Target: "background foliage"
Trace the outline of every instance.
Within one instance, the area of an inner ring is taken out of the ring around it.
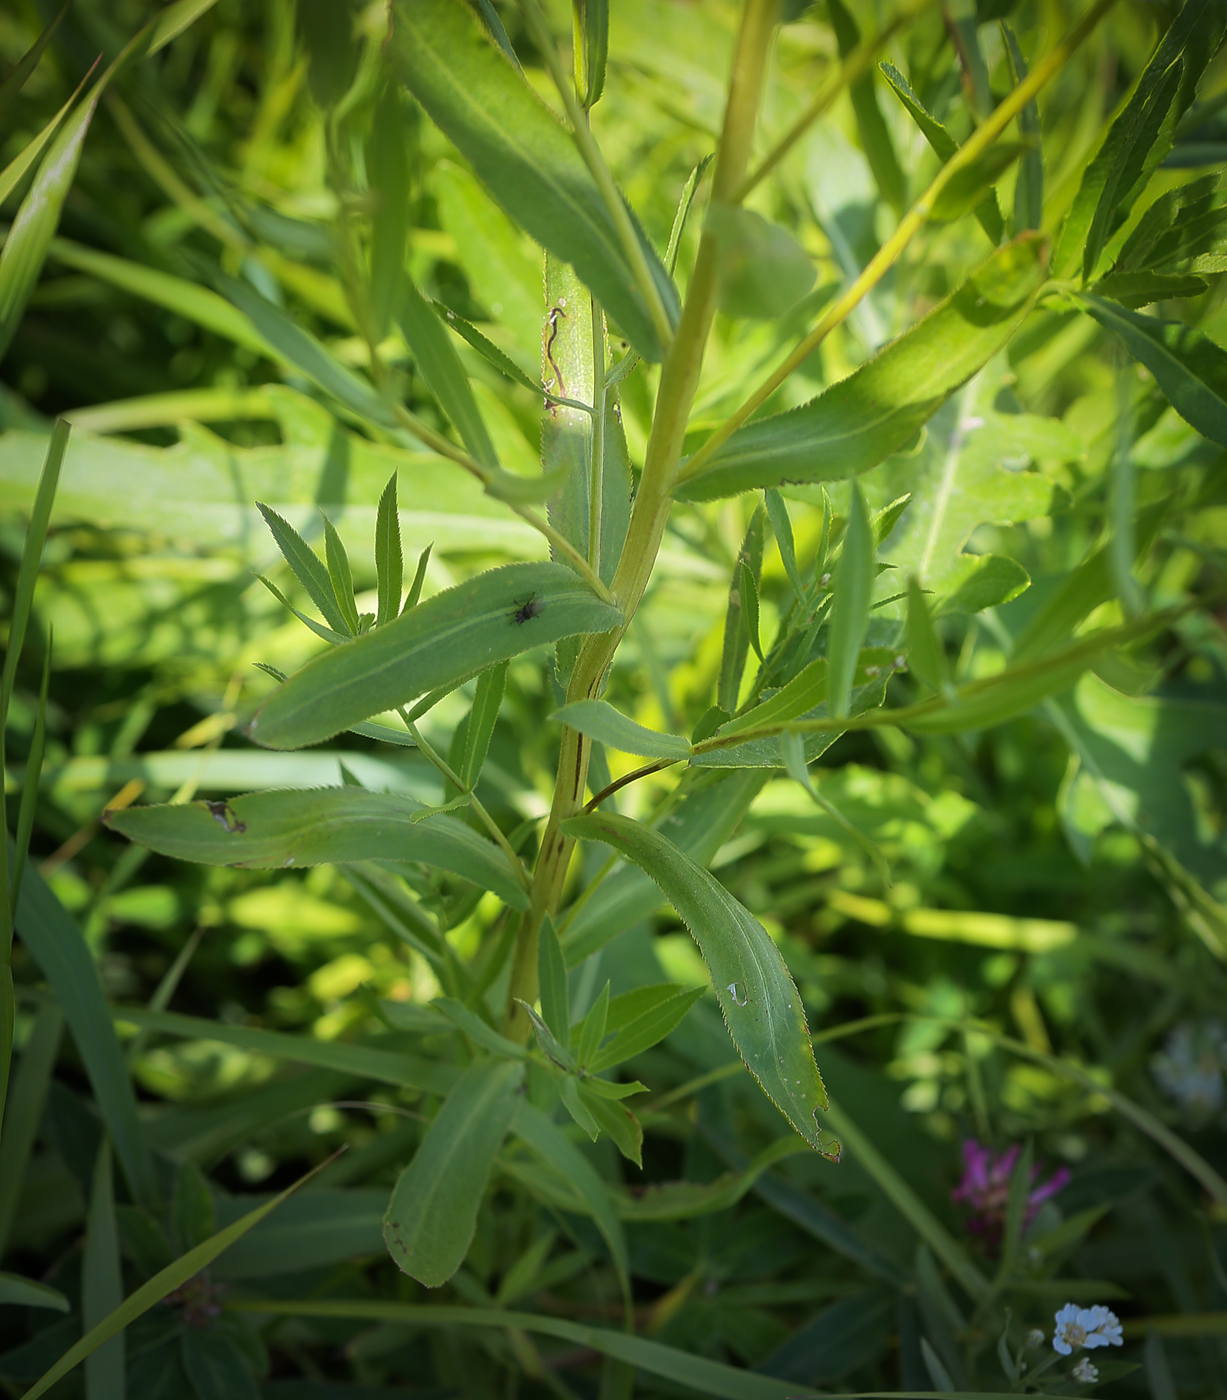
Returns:
[[[519,651],[519,631],[585,608],[579,631],[610,625],[596,594],[544,560],[542,465],[566,480],[549,518],[580,550],[589,539],[579,410],[543,413],[540,385],[590,403],[596,364],[573,327],[588,302],[553,239],[605,300],[621,382],[608,430],[601,576],[608,584],[647,447],[657,386],[660,327],[599,238],[603,207],[561,232],[540,199],[514,224],[490,196],[504,158],[461,153],[387,69],[429,103],[422,48],[385,49],[385,6],[221,0],[173,8],[192,23],[65,117],[53,154],[80,128],[79,166],[33,160],[6,185],[0,283],[0,560],[6,616],[21,618],[18,566],[55,416],[72,424],[25,646],[16,646],[4,772],[11,831],[34,822],[13,954],[16,1051],[0,1150],[0,1383],[21,1395],[87,1330],[152,1279],[155,1304],[54,1386],[64,1396],[645,1395],[1020,1389],[1048,1357],[1055,1309],[1108,1303],[1125,1319],[1125,1350],[1093,1353],[1108,1393],[1221,1397],[1227,1368],[1227,1121],[1224,474],[1222,13],[1122,0],[999,143],[853,311],[764,401],[779,413],[845,380],[825,409],[709,438],[862,272],[939,167],[1079,17],[1056,0],[921,8],[741,207],[705,214],[720,244],[720,307],[686,433],[696,459],[604,696],[623,715],[568,713],[594,737],[588,791],[697,743],[808,660],[795,629],[835,594],[819,647],[853,711],[926,704],[1119,627],[1049,685],[987,697],[970,718],[760,740],[754,767],[661,767],[602,804],[571,868],[530,1051],[502,1039],[516,865],[422,749],[354,718],[265,711],[301,749],[255,747],[244,727],[331,632],[380,635],[415,576],[422,603],[504,564],[489,635],[517,649],[422,712],[420,734],[468,785],[506,845],[530,860],[555,788],[569,644]],[[721,0],[616,0],[594,131],[661,267],[697,168],[699,199],[675,246],[680,285],[694,266],[740,9]],[[678,914],[699,937],[721,888],[741,902],[784,956],[816,1038],[840,1165],[809,1151],[747,1074],[728,1035],[745,990],[710,976]],[[156,12],[142,0],[76,0],[20,90],[0,89],[0,165],[19,164],[101,52],[108,63]],[[760,156],[891,11],[787,4],[761,111]],[[242,866],[184,863],[107,830],[167,844],[136,802],[182,804],[184,853],[223,859],[237,825],[270,811],[299,833]],[[612,1020],[657,1017],[622,1060],[636,1119],[546,1058],[597,1065],[605,984]],[[663,811],[662,830],[719,882],[678,875],[671,909],[634,863],[605,864]],[[470,1218],[422,1192],[425,1125],[442,1113],[470,1125],[461,1157],[435,1169],[443,1195],[474,1175]],[[302,843],[342,802],[368,822],[354,863],[308,864]],[[486,4],[546,105],[559,99],[521,8]],[[54,16],[25,0],[0,14],[0,55],[10,71]],[[956,1199],[969,1139],[1007,1157],[995,1188]],[[925,344],[853,370],[948,299]],[[28,210],[51,219],[36,258],[16,240]],[[399,296],[401,265],[449,321]],[[1051,1394],[1083,1389],[1062,1362],[1036,1382]],[[295,576],[287,520],[318,552]],[[266,1217],[226,1229],[322,1165]],[[555,4],[546,18],[567,53],[571,16]],[[1115,164],[1090,159],[1119,115]],[[1029,1208],[1033,1171],[1063,1188]],[[389,1198],[410,1241],[383,1241]],[[445,459],[462,448],[494,485]],[[858,568],[870,621],[851,615]],[[255,574],[311,617],[304,628]]]

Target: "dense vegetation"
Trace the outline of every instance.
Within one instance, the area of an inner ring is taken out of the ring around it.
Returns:
[[[0,587],[7,638],[0,709],[9,838],[0,889],[0,1382],[9,1394],[134,1399],[706,1395],[772,1400],[818,1391],[1227,1396],[1227,223],[1222,0],[932,0],[575,0],[181,0],[162,12],[149,0],[13,0],[0,15]]]

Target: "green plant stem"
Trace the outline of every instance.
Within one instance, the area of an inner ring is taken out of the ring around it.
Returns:
[[[405,430],[436,452],[475,476],[488,489],[496,479],[496,475],[443,435],[430,428],[400,403],[389,403]],[[613,595],[590,566],[585,555],[551,525],[530,508],[491,492],[534,529],[543,535],[555,550],[580,573],[603,601],[613,603]],[[590,411],[589,405],[581,405],[586,413]]]
[[[717,250],[714,240],[704,232],[676,334],[663,365],[652,428],[627,535],[610,590],[625,619],[621,629],[587,638],[575,663],[567,694],[568,701],[598,696],[609,666],[649,581],[667,521],[687,423],[715,311]],[[589,740],[567,725],[563,727],[553,803],[534,870],[532,907],[520,920],[509,987],[506,1020],[508,1036],[526,1043],[531,1027],[517,1000],[533,1003],[537,994],[537,939],[542,917],[557,907],[574,844],[559,827],[582,807],[590,748]],[[748,167],[777,9],[777,0],[746,0],[730,80],[721,140],[713,177],[712,198],[723,201],[740,183]]]
[[[959,171],[976,161],[1061,69],[1117,1],[1098,0],[1092,9],[1074,26],[1062,42],[1020,82],[943,167],[860,274],[778,369],[717,429],[688,461],[680,476],[681,481],[693,477],[725,441],[761,407],[836,327],[840,325],[897,261],[910,242],[927,221],[939,195]]]
[[[417,726],[410,718],[403,706],[398,706],[397,711],[423,755],[449,783],[467,796],[469,805],[508,858],[518,879],[526,890],[530,889],[531,881],[520,859],[501,830],[476,795],[451,768],[446,761],[421,734]]]
[[[879,52],[898,31],[932,4],[934,0],[919,0],[919,2],[906,6],[876,34],[863,41],[839,66],[836,72],[819,89],[807,107],[756,168],[743,179],[731,196],[729,202],[741,203],[756,186],[779,165],[814,122],[827,110],[844,90],[870,70]]]
[[[673,330],[629,211],[589,128],[587,114],[576,98],[573,76],[568,76],[536,0],[518,0],[533,39],[549,71],[572,126],[572,134],[581,155],[596,183],[617,231],[621,245],[662,346],[669,347],[673,337]]]

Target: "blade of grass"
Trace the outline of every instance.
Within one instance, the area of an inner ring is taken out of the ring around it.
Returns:
[[[272,1199],[243,1216],[161,1270],[88,1331],[79,1341],[61,1356],[25,1394],[25,1400],[38,1400],[75,1367],[168,1295],[199,1273],[294,1193],[334,1161],[338,1154],[334,1154]]]

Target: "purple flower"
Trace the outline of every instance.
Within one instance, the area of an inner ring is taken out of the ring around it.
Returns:
[[[971,1207],[967,1224],[970,1230],[993,1242],[999,1240],[1003,1231],[1007,1212],[1011,1177],[1021,1150],[1017,1143],[999,1154],[969,1138],[963,1142],[964,1173],[959,1185],[951,1194],[953,1202]],[[1042,1203],[1060,1191],[1071,1179],[1068,1170],[1060,1167],[1046,1182],[1035,1184],[1040,1169],[1034,1165],[1031,1170],[1032,1189],[1029,1194],[1023,1220],[1024,1230],[1032,1223]]]

